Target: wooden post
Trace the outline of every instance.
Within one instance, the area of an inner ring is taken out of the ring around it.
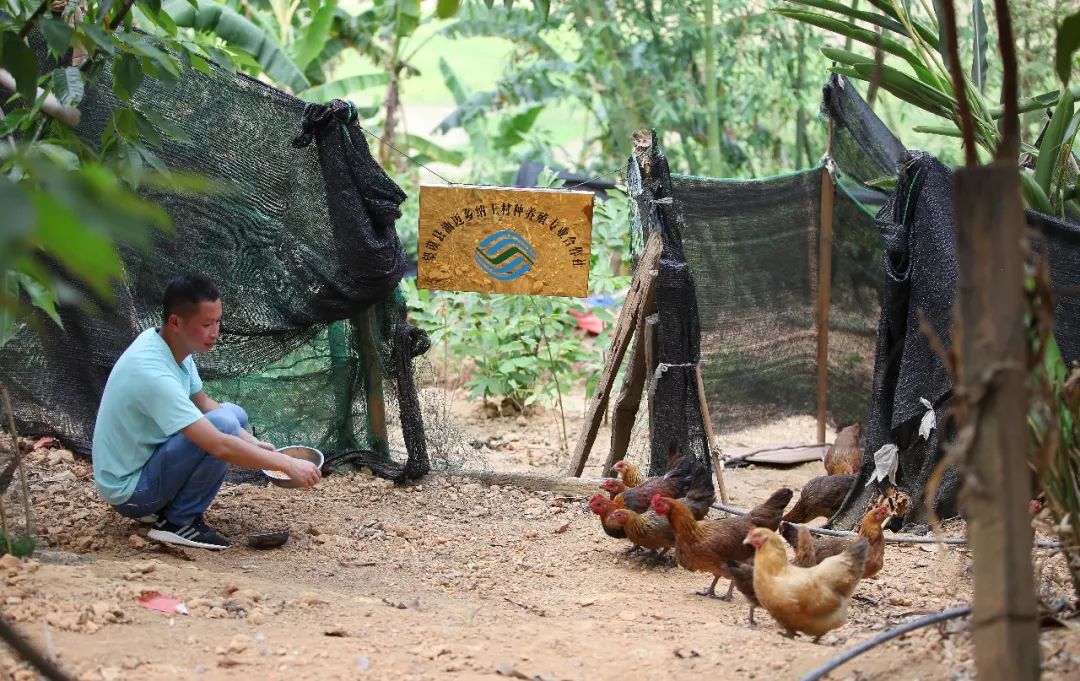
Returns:
[[[706,398],[700,362],[695,368],[696,383],[700,412],[702,417],[709,449],[712,455],[715,475],[722,503],[727,504],[729,503],[723,476],[722,465],[720,465],[719,457],[716,451],[716,443]]]
[[[830,306],[833,232],[834,185],[827,161],[821,172],[821,190],[820,201],[818,279],[817,390],[817,431],[818,443],[824,444],[826,440],[828,365],[829,310]],[[831,152],[833,125],[830,118],[828,148]]]
[[[370,432],[370,443],[374,452],[389,457],[388,432],[386,422],[386,413],[382,379],[382,359],[378,347],[377,312],[375,306],[371,305],[356,315],[356,331],[359,335],[359,345],[364,363],[366,399]]]
[[[640,405],[646,381],[651,375],[646,364],[645,335],[646,317],[655,311],[655,277],[651,276],[641,311],[637,316],[636,328],[634,334],[634,345],[622,386],[613,406],[614,414],[612,420],[611,443],[609,453],[602,472],[603,477],[612,476],[612,466],[625,457],[630,441],[633,427]]]
[[[567,474],[574,476],[581,475],[598,431],[603,411],[606,405],[618,371],[627,350],[647,293],[652,284],[662,248],[659,231],[654,231],[649,234],[647,242],[623,305],[613,333],[607,360],[601,374],[596,393],[590,404]]]
[[[646,381],[648,425],[650,436],[654,431],[654,378],[658,363],[659,350],[657,329],[659,321],[657,312],[648,316],[645,320],[645,353]]]
[[[1027,449],[1025,381],[1026,373],[1022,256],[1024,217],[1016,159],[987,166],[957,169],[954,176],[958,261],[960,274],[958,308],[953,338],[958,357],[958,396],[966,427],[974,426],[974,437],[967,451],[962,497],[974,561],[973,639],[977,674],[980,680],[1023,681],[1039,678],[1039,640],[1031,554],[1033,534],[1028,511],[1030,476],[1026,454]]]

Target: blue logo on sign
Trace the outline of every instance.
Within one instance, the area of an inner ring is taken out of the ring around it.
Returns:
[[[493,233],[479,242],[475,254],[476,262],[483,271],[497,281],[510,281],[522,276],[532,269],[536,260],[535,252],[529,243],[519,234],[512,231],[504,230]]]

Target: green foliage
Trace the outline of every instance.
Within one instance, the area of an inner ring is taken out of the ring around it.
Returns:
[[[295,91],[306,90],[310,84],[300,65],[292,60],[263,28],[249,20],[228,6],[209,0],[170,0],[164,4],[164,9],[179,27],[190,27],[203,32],[212,32],[231,46],[252,56],[266,73],[276,81]],[[305,45],[304,49],[309,50],[310,46]]]
[[[31,18],[38,4],[14,5],[15,12],[0,16],[3,66],[14,74],[18,87],[16,96],[29,106],[12,108],[0,123],[0,199],[6,215],[0,223],[0,342],[6,342],[26,324],[38,318],[30,312],[36,308],[58,325],[57,304],[111,300],[114,283],[124,275],[117,244],[144,247],[154,229],[167,229],[170,221],[161,208],[138,197],[137,188],[144,184],[194,191],[205,191],[207,183],[167,172],[154,150],[168,137],[177,135],[176,128],[157,113],[125,105],[118,108],[96,144],[88,145],[64,125],[41,113],[45,97],[33,93],[38,86],[68,107],[81,102],[87,82],[100,76],[106,63],[112,65],[114,93],[127,103],[148,77],[169,83],[179,77],[179,64],[211,54],[210,48],[165,34],[155,39],[130,31],[113,32],[100,19],[107,9],[98,3],[88,3],[84,20],[69,26],[66,15]],[[40,31],[51,55],[62,55],[77,47],[87,52],[82,67],[60,67],[39,78],[39,66],[29,44],[18,36],[28,25]],[[158,27],[171,25],[153,2],[139,4],[140,17]]]
[[[473,121],[493,117],[512,118],[539,106],[583,109],[589,119],[578,168],[607,169],[625,162],[632,131],[648,125],[664,134],[665,151],[676,169],[693,173],[703,172],[712,149],[720,164],[714,171],[725,176],[749,176],[774,173],[811,163],[823,147],[820,136],[804,136],[796,148],[783,144],[797,130],[804,131],[819,103],[820,74],[827,64],[815,51],[817,39],[800,40],[800,27],[753,4],[716,0],[712,41],[700,3],[584,1],[552,5],[548,15],[519,8],[465,6],[457,21],[442,30],[443,35],[456,38],[491,36],[513,41],[514,53],[495,88],[454,97],[459,108],[438,126],[443,132],[459,126],[469,133],[472,154],[487,157],[493,153],[497,130],[476,127]],[[515,158],[527,153],[535,161],[550,162],[550,152],[542,151],[539,131],[514,150]],[[702,62],[709,44],[713,53],[709,69]],[[714,106],[708,105],[710,86],[715,89]],[[766,7],[778,6],[778,0],[767,0]]]
[[[836,3],[819,0],[789,0],[790,4],[825,10],[870,25],[874,30],[847,23],[827,14],[799,9],[778,9],[777,13],[881,50],[881,64],[871,56],[828,48],[821,50],[837,64],[831,70],[857,80],[875,83],[898,99],[951,122],[952,126],[919,126],[916,130],[957,138],[961,124],[959,103],[953,88],[940,12],[940,2],[935,2],[931,16],[919,16],[915,7],[905,3],[882,0],[871,3],[884,13],[853,13]],[[1057,215],[1080,214],[1080,206],[1067,198],[1071,176],[1066,170],[1073,164],[1072,146],[1075,135],[1067,136],[1072,118],[1073,95],[1067,88],[1037,96],[1034,103],[1024,102],[1021,111],[1032,111],[1044,106],[1058,106],[1040,149],[1027,149],[1038,157],[1033,178],[1024,171],[1023,190],[1028,205]],[[975,143],[990,154],[995,152],[1001,140],[997,122],[1003,115],[1001,107],[993,107],[985,94],[991,74],[988,63],[989,31],[982,0],[973,0],[970,33],[972,67],[969,74],[963,75],[965,96],[969,103]],[[1025,24],[1048,10],[1020,3],[1017,25],[1023,38],[1014,49],[1030,44],[1033,33]],[[1063,58],[1068,71],[1073,25],[1067,18],[1058,32],[1058,60],[1059,72]],[[1061,77],[1066,84],[1068,73]]]
[[[1071,74],[1075,67],[1073,59],[1073,54],[1080,49],[1080,11],[1071,15],[1064,20],[1059,28],[1056,43],[1055,65],[1057,74],[1064,85],[1068,85]]]
[[[37,545],[37,541],[36,537],[30,536],[11,537],[10,554],[18,558],[25,558],[32,555]],[[7,536],[2,532],[0,532],[0,554],[4,554],[8,553]]]

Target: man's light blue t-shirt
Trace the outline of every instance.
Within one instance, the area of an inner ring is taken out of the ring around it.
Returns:
[[[106,501],[114,505],[126,502],[135,490],[142,468],[158,447],[170,437],[204,416],[190,398],[202,389],[202,382],[190,354],[178,365],[166,341],[152,328],[141,333],[119,358],[109,375],[97,415],[92,446],[93,471],[99,492]]]

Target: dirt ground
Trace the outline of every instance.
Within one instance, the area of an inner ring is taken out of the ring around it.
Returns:
[[[696,595],[711,577],[625,555],[626,545],[605,536],[582,498],[482,485],[467,476],[435,475],[403,488],[365,475],[330,476],[311,492],[228,485],[207,515],[209,523],[240,542],[227,552],[168,550],[144,539],[146,528],[112,513],[95,495],[89,464],[60,452],[38,451],[29,457],[31,491],[42,546],[31,560],[0,559],[0,612],[75,677],[84,681],[183,679],[575,679],[796,679],[846,649],[897,623],[971,601],[970,557],[963,549],[889,544],[882,574],[859,585],[848,623],[813,645],[808,638],[784,639],[766,612],[758,610],[756,628],[746,625],[747,605],[739,593],[730,604]],[[566,465],[553,412],[491,420],[458,394],[449,411],[474,450],[479,468],[557,473]],[[965,619],[921,630],[860,656],[829,676],[833,679],[973,679],[972,644]],[[724,472],[733,503],[746,508],[782,484],[796,488],[821,471],[817,462],[789,469],[744,468]],[[1075,621],[1041,630],[1044,679],[1080,679],[1080,632]],[[813,419],[804,416],[720,439],[729,447],[813,440]],[[1068,600],[1071,591],[1061,556],[1038,558],[1040,594],[1048,605]],[[257,552],[241,543],[248,532],[288,526],[293,538],[281,549]],[[182,600],[190,615],[170,615],[139,606],[138,597],[153,590]],[[0,657],[4,678],[37,678],[6,651]],[[567,403],[571,443],[581,425],[584,402],[580,395]],[[603,460],[608,434],[603,430],[593,458]]]

